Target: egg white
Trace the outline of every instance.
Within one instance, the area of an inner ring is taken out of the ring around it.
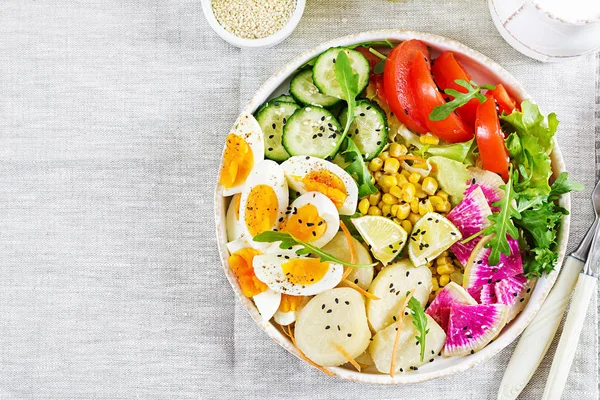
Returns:
[[[268,254],[255,256],[253,260],[253,266],[256,277],[274,291],[286,294],[299,296],[304,295],[315,295],[336,286],[341,281],[344,269],[341,264],[333,263],[329,262],[329,268],[322,279],[311,284],[305,285],[296,284],[289,281],[285,275],[282,268],[282,264],[294,257],[286,256],[278,257],[282,254]]]
[[[291,323],[295,322],[296,318],[296,311],[291,311],[285,312],[277,311],[274,315],[273,317],[275,322],[282,326],[286,326],[291,324]]]
[[[253,169],[262,161],[264,160],[264,136],[260,126],[254,117],[250,114],[242,114],[236,121],[232,130],[231,133],[241,137],[247,142],[253,155],[254,164]],[[223,188],[223,196],[230,196],[237,193],[241,193],[244,187],[245,182],[230,188]]]
[[[246,222],[246,215],[248,198],[253,188],[259,185],[266,185],[272,188],[277,198],[278,204],[277,217],[274,223],[270,228],[270,230],[276,229],[284,218],[289,199],[288,185],[284,175],[283,170],[276,162],[269,160],[264,160],[256,166],[249,176],[241,196],[240,205],[240,223],[244,238],[251,242],[253,237],[249,231]],[[268,243],[263,243],[259,244],[253,243],[253,247],[263,249],[267,247]]]
[[[243,232],[241,224],[239,219],[237,218],[236,207],[235,208],[236,203],[242,205],[238,201],[241,194],[235,194],[232,198],[228,207],[226,215],[226,228],[228,241],[235,241],[243,236]]]
[[[326,170],[337,176],[344,184],[347,196],[342,206],[338,210],[340,215],[351,215],[355,213],[358,200],[358,186],[352,177],[344,170],[334,163],[319,158],[308,156],[293,156],[281,164],[290,187],[299,193],[303,194],[308,192],[302,180],[303,177],[312,171]]]
[[[291,210],[299,209],[303,206],[311,204],[317,208],[319,216],[326,222],[327,228],[323,235],[316,240],[309,242],[313,245],[320,248],[326,245],[336,234],[339,229],[340,224],[338,211],[334,203],[326,196],[319,192],[308,192],[295,199],[290,206]]]
[[[258,310],[262,317],[265,321],[269,321],[277,311],[279,307],[281,300],[281,293],[276,292],[269,288],[265,291],[257,295],[253,296],[254,302]]]

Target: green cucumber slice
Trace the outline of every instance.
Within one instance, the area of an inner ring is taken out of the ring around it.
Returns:
[[[313,68],[313,80],[317,88],[324,94],[339,98],[343,98],[343,92],[337,80],[335,72],[335,59],[340,51],[345,51],[349,59],[351,68],[355,74],[358,74],[358,92],[361,93],[367,85],[369,80],[370,70],[369,61],[358,51],[345,48],[337,48],[332,48],[326,51],[319,56]]]
[[[301,107],[294,103],[274,101],[266,104],[259,110],[256,116],[256,120],[261,127],[263,132],[266,157],[272,160],[281,162],[289,158],[290,156],[282,145],[282,138],[284,126],[292,114]]]
[[[288,153],[293,156],[302,155],[312,156],[325,159],[325,158],[335,156],[341,144],[342,134],[341,136],[342,127],[332,114],[327,110],[322,107],[308,107],[300,108],[289,118],[284,126],[282,143]]]
[[[321,93],[314,83],[312,78],[313,72],[309,69],[300,72],[290,81],[290,94],[300,103],[306,105],[314,105],[324,107],[331,107],[342,101],[338,98],[325,95]]]
[[[386,144],[388,136],[388,132],[387,119],[383,110],[376,104],[367,100],[358,101],[354,111],[355,118],[351,123],[347,136],[353,140],[363,155],[364,159],[368,161],[380,154]],[[345,126],[348,114],[348,110],[346,106],[340,113],[339,120],[342,126]]]

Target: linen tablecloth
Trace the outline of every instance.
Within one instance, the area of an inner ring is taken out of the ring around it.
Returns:
[[[273,49],[241,50],[224,43],[207,26],[199,0],[107,0],[51,1],[3,0],[0,4],[0,398],[69,399],[73,398],[330,399],[438,398],[457,399],[494,399],[511,347],[467,373],[414,386],[388,387],[356,384],[325,376],[289,354],[267,337],[236,301],[218,261],[214,231],[212,195],[224,139],[237,114],[263,81],[298,53],[328,39],[369,29],[396,28],[426,31],[454,38],[494,59],[515,75],[546,112],[556,111],[561,121],[559,138],[571,176],[587,185],[585,192],[574,194],[571,248],[580,240],[593,215],[588,197],[597,172],[600,131],[600,58],[592,55],[558,64],[542,64],[526,58],[508,46],[497,34],[483,0],[409,0],[392,3],[384,0],[308,0],[304,17],[290,39]],[[598,399],[597,300],[593,298],[564,399]],[[521,398],[539,399],[551,361],[548,356]]]

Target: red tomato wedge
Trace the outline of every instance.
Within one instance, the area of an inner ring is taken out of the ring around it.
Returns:
[[[383,75],[381,74],[371,74],[370,79],[370,83],[375,89],[376,94],[380,101],[384,103],[385,104],[387,104],[387,100],[384,87],[383,80]]]
[[[470,140],[473,136],[473,131],[468,129],[457,114],[451,113],[446,119],[439,121],[433,121],[428,118],[435,107],[442,105],[446,103],[441,93],[437,88],[430,71],[430,65],[428,60],[421,52],[417,52],[410,71],[410,78],[416,103],[428,128],[433,134],[450,143],[464,142]]]
[[[481,158],[484,169],[500,174],[505,181],[508,181],[509,163],[509,159],[504,140],[504,134],[502,133],[497,113],[495,100],[489,93],[485,102],[480,104],[477,109],[475,125],[475,135]]]
[[[448,89],[453,89],[463,93],[467,93],[467,89],[455,83],[455,80],[461,79],[470,83],[471,77],[456,58],[452,52],[446,51],[433,62],[431,68],[435,81],[441,91]],[[471,99],[468,103],[457,109],[458,114],[470,130],[473,130],[477,108],[480,103],[477,99]],[[446,101],[454,97],[444,94]]]
[[[416,55],[419,53],[421,58],[425,57],[429,59],[429,52],[425,44],[418,40],[407,40],[395,47],[389,55],[385,64],[383,76],[384,88],[387,102],[391,110],[403,124],[413,131],[423,134],[427,133],[429,130],[424,119],[417,106],[412,91],[412,87],[410,83],[410,70]]]
[[[492,95],[498,104],[499,108],[500,108],[500,112],[504,112],[507,114],[511,114],[516,107],[516,102],[508,93],[502,84],[497,84],[495,89],[488,92]]]

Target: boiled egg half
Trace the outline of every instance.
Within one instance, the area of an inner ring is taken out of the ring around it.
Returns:
[[[352,177],[345,171],[334,163],[314,157],[308,156],[293,156],[280,165],[285,170],[285,175],[291,188],[302,194],[309,192],[320,192],[331,200],[335,205],[340,215],[351,215],[355,213],[358,199],[358,188],[356,183]]]
[[[335,205],[330,199],[320,192],[308,192],[297,198],[287,209],[286,214],[287,218],[282,223],[280,231],[289,233],[297,239],[313,244],[314,246],[321,247],[327,244],[336,234],[340,225],[338,212]]]

